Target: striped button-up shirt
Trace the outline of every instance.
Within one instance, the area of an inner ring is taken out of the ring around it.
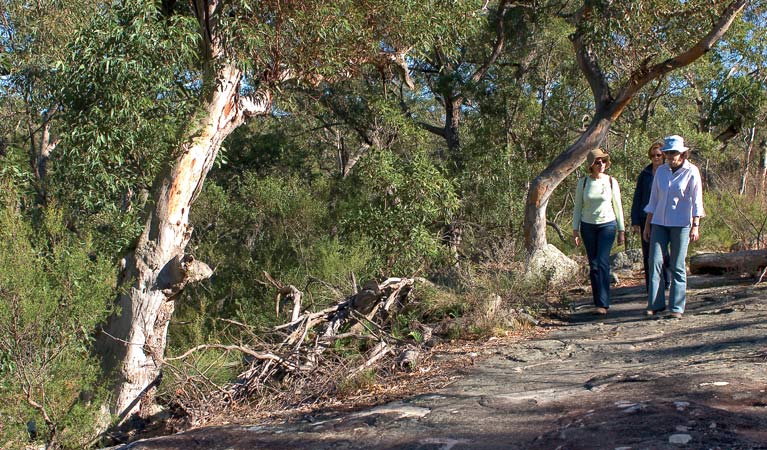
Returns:
[[[699,169],[688,161],[684,161],[683,165],[674,173],[667,163],[657,169],[654,178],[649,202],[643,210],[649,214],[653,214],[651,224],[673,227],[685,227],[691,225],[692,217],[701,217],[705,216],[702,198],[702,181]]]

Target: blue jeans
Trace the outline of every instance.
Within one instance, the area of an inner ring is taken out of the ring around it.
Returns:
[[[641,238],[644,235],[645,223],[643,220],[640,224],[640,237],[642,250],[645,284],[646,292],[649,292],[649,285],[650,287],[649,278],[650,274],[649,251],[650,243]],[[666,250],[663,256],[663,273],[665,289],[669,289],[672,277],[668,261],[668,254]]]
[[[648,310],[660,311],[666,308],[666,303],[662,273],[663,269],[663,251],[668,248],[669,262],[669,268],[672,273],[668,304],[672,312],[683,313],[685,309],[686,299],[686,271],[685,260],[688,248],[690,227],[669,227],[657,225],[652,225],[649,252],[650,270],[648,296]]]
[[[609,257],[615,239],[617,228],[617,222],[613,221],[602,224],[593,224],[581,222],[580,230],[584,246],[587,254],[589,265],[589,274],[592,290],[593,300],[596,307],[609,308],[610,304],[609,292],[610,286],[610,268]]]

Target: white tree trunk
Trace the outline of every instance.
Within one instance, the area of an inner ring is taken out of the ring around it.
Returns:
[[[752,126],[749,131],[749,138],[747,147],[745,151],[744,160],[741,176],[739,194],[744,195],[746,194],[748,174],[750,170],[750,164],[753,147],[755,136],[755,126]]]
[[[248,117],[268,111],[272,103],[269,93],[260,93],[259,101],[238,97],[241,72],[228,64],[219,69],[206,100],[204,110],[196,127],[191,130],[171,168],[163,174],[155,185],[153,195],[154,201],[149,208],[144,231],[139,239],[134,252],[125,257],[120,283],[124,290],[118,300],[118,309],[99,337],[98,350],[103,357],[105,370],[116,375],[115,399],[112,404],[112,412],[122,419],[135,412],[148,415],[154,405],[153,394],[161,376],[168,325],[175,306],[175,296],[189,283],[209,278],[212,272],[208,266],[185,254],[185,249],[193,231],[188,221],[190,206],[199,193],[208,172],[211,168],[223,140]]]

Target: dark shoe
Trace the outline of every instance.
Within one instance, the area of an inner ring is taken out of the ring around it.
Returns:
[[[607,309],[602,307],[598,307],[594,310],[593,314],[596,315],[606,315],[607,313]]]
[[[669,319],[682,319],[683,315],[683,313],[676,312],[672,312],[666,317]]]

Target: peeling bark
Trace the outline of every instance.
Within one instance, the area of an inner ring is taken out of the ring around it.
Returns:
[[[271,95],[262,91],[258,97],[245,99],[239,96],[241,71],[230,65],[223,65],[216,74],[215,80],[197,127],[180,147],[179,155],[171,167],[161,175],[153,191],[154,201],[147,212],[145,229],[139,239],[135,250],[124,259],[124,270],[121,276],[123,292],[118,299],[118,310],[110,319],[98,339],[97,348],[102,356],[105,370],[116,374],[115,400],[112,406],[113,412],[123,418],[134,412],[145,414],[152,410],[154,389],[160,379],[169,321],[175,308],[175,297],[186,285],[209,278],[213,272],[208,266],[184,252],[192,233],[192,227],[188,223],[190,207],[200,192],[207,174],[213,165],[222,142],[232,131],[249,117],[267,112],[271,106]]]

